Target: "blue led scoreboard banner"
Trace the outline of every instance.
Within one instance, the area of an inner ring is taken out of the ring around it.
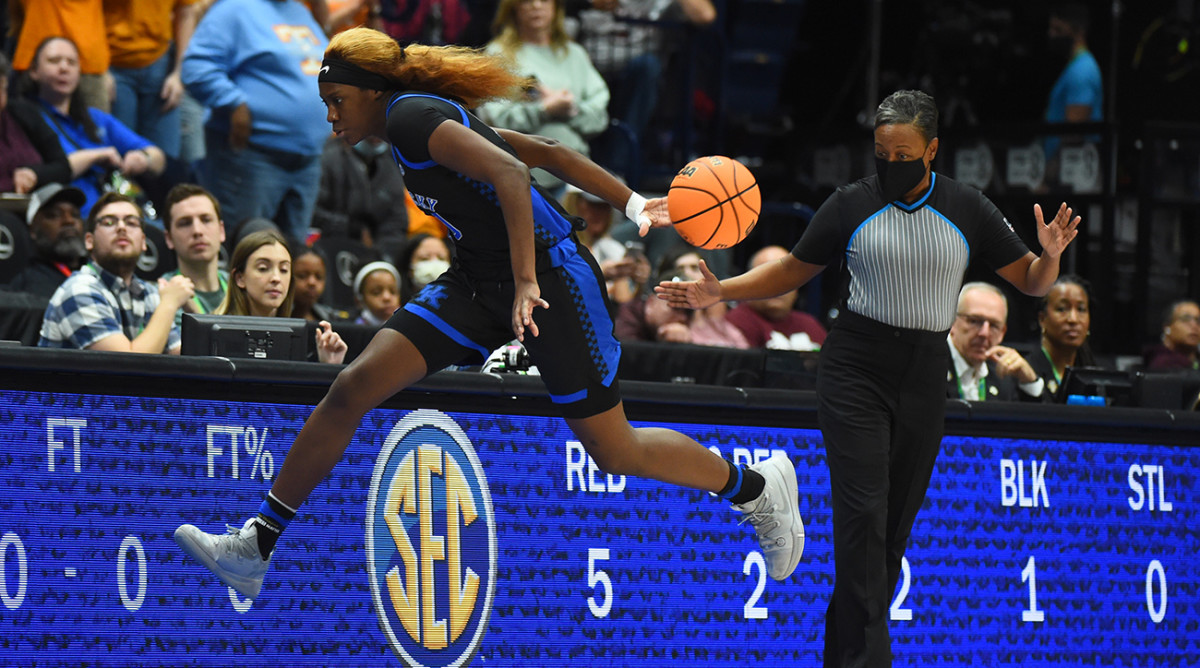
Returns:
[[[668,424],[738,462],[783,453],[796,462],[808,537],[804,559],[786,583],[771,581],[752,536],[727,505],[710,494],[599,472],[560,418],[381,408],[368,413],[339,467],[316,491],[284,536],[258,601],[245,600],[181,553],[170,536],[185,521],[216,531],[226,522],[239,525],[258,507],[310,406],[0,390],[0,600],[0,664],[27,666],[758,666],[819,666],[832,569],[827,472],[818,431],[707,424]],[[1194,666],[1200,662],[1199,449],[1164,445],[947,437],[889,612],[896,666]]]

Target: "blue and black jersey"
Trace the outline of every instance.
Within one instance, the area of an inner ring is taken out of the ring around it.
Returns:
[[[422,93],[404,93],[393,99],[388,108],[387,128],[395,159],[405,172],[405,181],[418,207],[445,222],[456,244],[457,256],[453,267],[415,296],[384,325],[405,335],[422,355],[430,372],[455,364],[481,363],[491,351],[513,339],[511,319],[515,295],[507,229],[494,187],[435,163],[428,152],[428,139],[442,122],[461,123],[515,157],[515,152],[497,133],[454,101]],[[565,417],[583,418],[608,410],[620,401],[617,377],[621,347],[614,336],[602,272],[586,248],[575,241],[573,220],[534,184],[530,188],[534,229],[537,278],[541,295],[552,307],[534,310],[539,336],[526,335],[524,343],[546,386],[551,400],[559,405]]]
[[[403,93],[394,98],[388,106],[387,130],[393,156],[404,171],[405,183],[419,208],[442,221],[448,228],[455,243],[459,262],[467,273],[477,279],[511,280],[511,267],[507,231],[496,193],[490,184],[474,180],[434,162],[428,151],[428,139],[440,124],[447,121],[461,123],[503,150],[515,156],[515,152],[494,130],[454,101],[424,93]],[[535,242],[539,269],[562,265],[563,251],[560,245],[569,240],[574,224],[556,202],[543,196],[537,186],[531,186]]]

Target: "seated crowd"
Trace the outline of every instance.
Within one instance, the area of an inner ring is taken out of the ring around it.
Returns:
[[[183,14],[195,31],[150,59],[161,64],[162,104],[151,108],[152,121],[121,119],[139,104],[97,97],[89,62],[96,45],[72,30],[53,35],[19,31],[22,72],[14,75],[3,53],[0,62],[0,191],[18,196],[0,215],[0,223],[24,237],[28,251],[0,273],[0,289],[46,299],[38,346],[178,354],[183,312],[298,317],[317,323],[316,356],[322,362],[342,363],[348,348],[336,330],[340,322],[377,327],[453,262],[453,244],[441,222],[416,208],[387,144],[370,138],[352,146],[331,135],[315,82],[330,25],[351,24],[362,16],[328,17],[320,1],[310,10],[296,0],[200,1]],[[791,351],[819,351],[827,333],[816,304],[803,305],[797,291],[767,299],[690,311],[671,308],[652,293],[655,282],[698,279],[701,259],[720,276],[734,272],[734,254],[678,246],[647,251],[634,226],[605,202],[545,173],[534,174],[581,223],[578,239],[592,251],[606,279],[616,333],[621,340]],[[968,400],[1065,401],[1063,386],[1068,367],[1097,365],[1089,344],[1091,296],[1084,279],[1063,275],[1039,304],[1040,339],[1018,349],[1004,344],[1009,309],[1003,292],[986,282],[964,285],[947,342],[947,398]],[[554,0],[501,0],[487,50],[506,57],[538,83],[523,100],[487,103],[478,112],[493,125],[546,134],[585,153],[610,124],[610,83],[652,60],[647,53],[601,71],[567,31],[565,3]],[[1145,349],[1146,370],[1197,370],[1200,339],[1200,308],[1194,300],[1179,300],[1164,313],[1162,338]],[[644,128],[648,101],[626,86],[616,97]],[[687,18],[701,26],[713,20],[707,0],[678,0]],[[768,244],[749,255],[748,269],[777,260],[790,249]],[[190,124],[174,108],[189,102],[209,111],[203,129]],[[271,38],[273,25],[291,25],[293,40]],[[120,70],[115,95],[127,95],[130,71]],[[596,152],[602,162],[621,152],[608,145]],[[126,50],[109,25],[113,54]],[[403,30],[383,15],[380,25]]]

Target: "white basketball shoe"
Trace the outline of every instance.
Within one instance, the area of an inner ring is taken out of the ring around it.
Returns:
[[[785,580],[795,571],[802,555],[804,546],[804,527],[798,506],[798,485],[794,465],[787,456],[777,455],[748,467],[765,477],[764,491],[758,498],[744,504],[733,504],[734,508],[744,514],[739,523],[748,523],[755,528],[760,546],[767,563],[769,576],[778,581]]]
[[[269,568],[270,558],[263,560],[257,541],[258,526],[254,518],[249,518],[241,529],[227,525],[228,531],[225,535],[208,534],[193,525],[187,524],[178,527],[174,533],[174,539],[183,550],[210,570],[224,583],[249,598],[256,598],[260,591],[265,574]]]

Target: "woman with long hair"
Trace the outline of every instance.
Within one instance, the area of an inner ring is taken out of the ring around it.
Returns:
[[[487,52],[503,56],[513,62],[519,72],[534,80],[519,100],[493,100],[479,107],[479,115],[484,121],[494,126],[542,136],[557,140],[586,155],[589,150],[589,140],[603,132],[609,125],[607,109],[610,97],[607,85],[582,46],[570,39],[564,24],[565,17],[564,0],[500,0],[493,24],[495,39],[486,46]],[[544,171],[534,170],[534,179],[560,198],[565,188],[561,180]]]
[[[257,597],[277,540],[302,503],[338,463],[365,412],[432,372],[465,361],[482,362],[493,350],[515,338],[522,342],[564,419],[601,470],[611,474],[638,476],[712,492],[731,501],[755,529],[772,577],[781,581],[794,571],[804,548],[795,469],[788,456],[776,456],[747,468],[738,467],[681,433],[661,428],[633,428],[626,418],[616,379],[620,350],[613,333],[601,271],[586,248],[577,243],[572,224],[559,206],[531,185],[530,167],[542,167],[567,182],[601,197],[643,226],[670,224],[665,199],[647,201],[586,157],[553,141],[489,127],[468,111],[483,100],[517,93],[524,81],[496,58],[464,48],[413,45],[403,49],[381,32],[354,28],[335,37],[326,52],[318,83],[334,133],[352,145],[371,135],[389,140],[417,205],[445,222],[456,242],[455,264],[396,312],[351,365],[341,372],[296,439],[258,514],[232,533],[214,536],[186,523],[174,535],[183,549],[244,595]]]
[[[125,177],[154,176],[162,173],[166,164],[165,154],[147,139],[137,134],[107,112],[87,105],[80,89],[80,55],[77,45],[67,37],[48,37],[37,47],[30,67],[22,84],[25,95],[35,100],[44,119],[56,132],[70,164],[73,185],[83,191],[88,199],[81,211],[86,215],[103,190],[113,171]]]
[[[292,271],[292,257],[282,233],[274,230],[264,230],[249,234],[239,241],[229,261],[230,279],[225,299],[214,313],[226,315],[243,315],[265,317],[291,317],[294,299],[295,283]],[[341,364],[348,347],[328,321],[321,320],[316,331],[318,361]]]

